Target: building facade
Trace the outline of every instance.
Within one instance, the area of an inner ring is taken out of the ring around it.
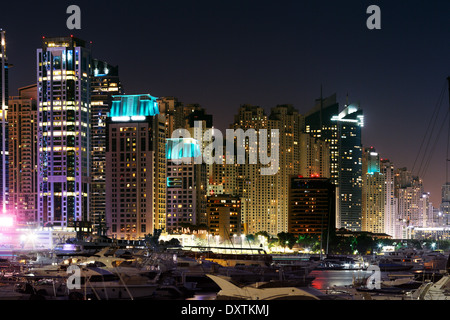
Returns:
[[[91,175],[90,198],[90,221],[92,224],[94,232],[101,234],[105,234],[106,222],[106,192],[105,178],[106,172],[106,118],[112,106],[112,95],[123,95],[123,89],[119,77],[118,66],[112,66],[106,62],[93,59],[91,71],[91,136]]]
[[[167,201],[166,205],[167,211],[167,229],[168,231],[191,225],[206,224],[207,172],[205,163],[195,163],[195,157],[201,157],[201,148],[198,142],[191,138],[173,138],[167,139],[166,146],[167,170]]]
[[[329,178],[291,176],[289,188],[289,215],[288,232],[297,235],[313,235],[323,237],[330,233],[334,233],[335,229],[335,210],[336,202],[335,191],[336,187]]]
[[[8,79],[9,67],[6,52],[6,32],[0,28],[0,50],[1,48],[0,57],[0,99],[1,107],[0,122],[1,126],[0,131],[0,170],[1,168],[0,177],[0,209],[2,213],[6,213],[8,204],[9,188],[9,170],[8,147],[9,138],[8,137],[8,121],[7,117],[8,107],[8,92],[9,84]]]
[[[166,230],[166,169],[165,146],[165,116],[159,113],[156,98],[146,94],[141,95],[125,95],[113,96],[112,107],[106,121],[107,144],[106,149],[106,210],[107,234],[115,239],[139,239],[148,234],[153,234],[155,229]]]
[[[374,148],[365,148],[363,153],[362,166],[362,218],[361,220],[362,224],[361,231],[376,233],[385,233],[385,221],[386,193],[386,178],[380,169],[380,159],[379,155]]]
[[[38,206],[38,220],[40,224],[64,227],[72,227],[75,221],[89,221],[90,151],[90,85],[91,53],[83,40],[73,37],[59,37],[57,38],[43,38],[42,48],[37,49],[38,110]]]
[[[338,208],[337,227],[347,229],[353,231],[361,231],[362,187],[362,153],[361,130],[363,126],[363,114],[361,109],[356,105],[352,104],[347,106],[342,112],[332,117],[332,121],[336,121],[338,136],[338,166],[339,170],[338,179]]]
[[[38,128],[37,111],[37,85],[31,85],[19,89],[19,95],[10,97],[8,114],[9,124],[9,135],[10,139],[9,146],[9,188],[10,192],[9,203],[9,210],[15,213],[18,225],[26,225],[37,221],[37,184],[38,152],[37,148],[38,144],[37,137]]]
[[[209,196],[207,202],[208,229],[209,235],[218,236],[222,240],[233,241],[231,240],[235,235],[239,237],[242,231],[241,218],[241,201],[239,197],[223,194],[217,195]]]

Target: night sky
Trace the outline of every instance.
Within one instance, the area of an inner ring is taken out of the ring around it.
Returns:
[[[434,206],[439,205],[441,185],[446,181],[446,161],[448,125],[446,121],[438,140],[438,133],[449,107],[446,77],[450,75],[450,1],[323,1],[319,0],[301,1],[229,1],[100,1],[34,1],[26,4],[17,1],[1,2],[0,27],[6,30],[9,62],[15,66],[10,70],[10,95],[16,95],[17,88],[36,82],[36,48],[40,47],[42,36],[74,36],[93,42],[93,56],[119,66],[121,80],[127,94],[148,93],[154,96],[174,96],[184,103],[198,103],[214,116],[214,125],[222,130],[229,126],[240,105],[247,103],[264,107],[268,111],[278,104],[293,104],[301,114],[312,108],[322,85],[324,97],[336,93],[342,109],[348,93],[349,102],[359,102],[364,113],[363,145],[376,147],[382,158],[389,158],[398,167],[406,167],[422,174],[426,191],[430,191]],[[367,6],[377,4],[381,10],[381,30],[370,30],[366,28]],[[68,30],[66,8],[73,3],[81,7],[81,30]],[[423,138],[429,145],[428,152],[435,146],[431,161],[426,165],[419,152]],[[428,137],[430,122],[434,136]],[[436,121],[432,116],[436,109]]]

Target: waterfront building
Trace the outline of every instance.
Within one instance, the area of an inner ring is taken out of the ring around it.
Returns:
[[[37,148],[38,144],[37,137],[38,128],[37,111],[37,84],[19,88],[19,96],[13,96],[9,98],[8,116],[9,132],[9,188],[10,192],[9,197],[9,210],[15,213],[16,219],[16,223],[20,225],[25,225],[36,222],[37,218],[37,184],[38,152]]]
[[[380,169],[380,159],[379,155],[373,147],[364,149],[362,161],[362,221],[361,231],[365,231],[375,233],[385,233],[385,223],[386,193],[386,178]]]
[[[261,164],[257,163],[250,163],[249,158],[251,153],[258,153],[258,144],[246,139],[245,148],[245,164],[231,164],[227,161],[226,166],[234,166],[236,171],[236,179],[232,182],[236,191],[235,193],[242,198],[241,211],[242,221],[246,233],[254,234],[260,231],[266,231],[270,234],[277,235],[277,206],[275,203],[276,196],[274,175],[260,175]],[[250,105],[242,105],[235,116],[234,123],[229,127],[234,130],[241,129],[245,132],[252,130],[268,129],[268,117],[262,107]]]
[[[241,201],[239,197],[225,194],[216,195],[209,196],[207,201],[208,231],[210,235],[217,236],[221,239],[230,241],[235,235],[240,236],[242,232],[241,217]]]
[[[450,225],[450,182],[446,182],[442,185],[441,192],[441,202],[440,209],[442,213],[442,216],[443,224],[447,226]]]
[[[71,36],[67,37],[43,38],[42,43],[42,48],[37,49],[38,115],[38,222],[43,225],[47,224],[60,227],[72,227],[75,221],[89,221],[90,148],[90,93],[91,53],[83,40]]]
[[[166,167],[165,144],[166,139],[165,116],[159,112],[156,98],[148,94],[139,95],[123,95],[113,96],[112,106],[106,121],[106,134],[107,138],[106,151],[106,209],[107,235],[117,239],[139,239],[148,234],[153,234],[155,229],[166,230]]]
[[[288,231],[289,193],[290,178],[293,174],[297,174],[300,170],[300,137],[303,126],[303,121],[302,117],[292,105],[278,105],[272,109],[269,118],[269,130],[278,130],[279,138],[279,157],[278,170],[274,177],[274,188],[276,217],[276,228],[270,232],[274,234]]]
[[[385,233],[391,235],[393,238],[395,234],[395,223],[397,218],[398,204],[398,200],[395,195],[395,172],[393,163],[387,159],[380,159],[380,172],[384,175],[385,179],[385,207],[384,211],[385,219]]]
[[[297,235],[316,235],[323,237],[335,231],[335,211],[336,201],[335,191],[336,187],[332,182],[330,178],[294,176],[290,176],[289,197],[288,232]]]
[[[0,203],[0,209],[2,213],[6,213],[8,203],[9,189],[9,173],[8,144],[9,140],[8,135],[8,121],[7,117],[8,107],[8,87],[9,89],[8,80],[9,66],[6,51],[6,31],[0,29],[0,98],[1,108],[0,119],[1,123],[0,134]]]
[[[311,135],[306,133],[300,133],[300,168],[299,172],[301,176],[308,177],[318,177],[331,178],[330,153],[329,142],[324,141],[319,138],[315,138]]]
[[[396,171],[396,192],[398,200],[398,213],[396,227],[396,233],[395,238],[402,239],[411,239],[413,228],[420,226],[420,219],[421,215],[419,210],[421,198],[424,193],[423,189],[422,180],[418,177],[413,177],[409,171],[404,168],[402,168]],[[410,176],[410,180],[404,178]]]
[[[105,182],[106,154],[106,118],[112,106],[112,95],[123,95],[123,89],[119,77],[119,73],[118,66],[113,66],[103,61],[101,61],[93,58],[91,72],[91,108],[90,112],[91,118],[91,168],[90,203],[90,221],[92,224],[94,232],[100,234],[104,234],[106,225],[106,196],[105,192],[106,188]]]
[[[195,157],[201,157],[201,147],[198,141],[192,138],[172,138],[166,140],[167,176],[167,201],[166,205],[167,211],[167,231],[173,230],[190,225],[206,224],[206,202],[207,178],[206,163],[195,163]]]
[[[339,113],[339,105],[336,99],[336,93],[326,98],[321,97],[317,99],[314,107],[304,115],[304,132],[308,134],[317,141],[321,141],[325,143],[328,148],[329,162],[328,160],[329,170],[322,169],[328,175],[321,174],[320,177],[330,177],[333,183],[337,186],[339,173],[338,166],[338,161],[339,157],[338,150],[338,122],[332,121],[332,117]],[[323,159],[323,155],[320,154],[312,159]],[[326,164],[326,160],[321,160],[323,166]],[[324,148],[324,146],[320,146],[319,148]]]
[[[355,104],[350,104],[341,112],[330,119],[337,124],[338,140],[338,166],[339,170],[338,177],[338,206],[337,227],[355,231],[361,231],[362,181],[362,154],[361,131],[363,124],[363,113],[359,106]]]

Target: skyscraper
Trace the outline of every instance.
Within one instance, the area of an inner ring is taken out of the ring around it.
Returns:
[[[332,121],[332,117],[338,114],[339,110],[339,105],[336,99],[336,93],[326,98],[318,98],[315,105],[304,117],[304,132],[308,134],[317,141],[319,140],[325,142],[328,147],[329,161],[329,176],[334,184],[338,186],[338,177],[339,173],[338,166],[338,160],[339,156],[338,151],[338,124],[334,121]]]
[[[167,169],[167,230],[173,229],[190,224],[195,225],[206,224],[206,202],[207,180],[206,163],[195,163],[195,158],[201,155],[201,147],[198,141],[191,138],[174,138],[172,139],[167,139],[166,147]]]
[[[391,235],[393,238],[395,235],[395,226],[397,217],[398,207],[398,200],[395,196],[395,177],[394,166],[392,162],[387,159],[380,159],[380,171],[385,177],[385,197],[386,195],[385,204],[385,233]]]
[[[155,98],[148,94],[126,95],[113,96],[112,108],[106,120],[107,126],[106,165],[106,210],[107,234],[118,239],[138,239],[153,233],[155,229],[165,230],[166,226],[166,168],[165,145],[166,134],[165,127],[165,116],[159,113],[158,105]]]
[[[400,168],[396,170],[395,183],[396,186],[395,193],[398,199],[398,213],[395,226],[396,232],[395,238],[404,239],[410,239],[411,237],[412,228],[419,226],[421,214],[419,209],[422,196],[424,194],[422,180],[416,176],[412,176],[411,172],[404,168]]]
[[[361,109],[356,104],[350,104],[341,112],[337,115],[333,116],[331,120],[336,122],[338,135],[338,167],[339,171],[338,178],[338,209],[337,228],[345,228],[352,231],[361,231],[362,177],[362,156],[361,129],[363,125],[363,114]]]
[[[295,108],[291,105],[278,105],[272,109],[269,118],[269,129],[273,129],[278,130],[279,138],[279,168],[277,172],[274,176],[275,197],[276,213],[276,234],[288,231],[289,193],[290,178],[293,174],[297,174],[300,170],[300,136],[303,125],[301,116]]]
[[[228,166],[235,166],[237,179],[233,181],[236,185],[237,193],[242,199],[241,204],[241,214],[245,232],[252,234],[261,231],[266,231],[270,234],[277,235],[277,209],[275,189],[276,188],[274,175],[260,175],[261,164],[257,163],[253,164],[248,161],[250,154],[258,152],[258,144],[246,140],[245,147],[245,164],[225,164]],[[241,129],[245,132],[248,130],[254,130],[267,129],[269,120],[262,107],[249,105],[242,105],[239,109],[234,122],[231,126],[232,130]]]
[[[0,28],[0,46],[1,50],[0,57],[1,68],[0,83],[0,94],[1,112],[0,116],[1,120],[0,137],[0,209],[2,213],[6,212],[8,201],[9,187],[8,148],[8,124],[7,120],[8,102],[8,71],[9,67],[6,52],[6,32]]]
[[[442,185],[441,192],[441,202],[440,209],[442,213],[443,217],[443,221],[444,225],[449,225],[450,223],[450,182],[447,182]]]
[[[91,71],[91,169],[90,204],[90,220],[93,225],[94,232],[100,233],[104,233],[106,225],[105,218],[106,202],[105,187],[106,163],[106,118],[112,106],[112,95],[119,95],[123,94],[123,89],[119,77],[118,66],[112,66],[106,62],[93,59]]]
[[[316,235],[322,238],[330,233],[334,233],[335,229],[335,198],[335,191],[336,187],[329,178],[291,176],[289,188],[289,217],[288,232],[298,235]]]
[[[37,84],[20,88],[18,96],[10,98],[8,115],[10,144],[9,145],[9,156],[10,160],[9,167],[9,188],[10,192],[9,203],[9,209],[15,213],[17,224],[24,225],[36,222],[37,218],[37,184],[38,152],[37,148],[38,144],[37,137],[38,128],[37,113]]]
[[[363,153],[362,164],[362,220],[361,230],[374,233],[385,233],[385,213],[386,191],[386,178],[380,169],[380,159],[379,155],[373,147],[369,148],[365,148]]]
[[[73,226],[75,221],[89,221],[89,213],[90,148],[90,95],[91,53],[83,40],[71,36],[69,37],[43,38],[42,43],[42,48],[37,49],[38,108],[38,138],[39,144],[38,155],[38,219],[40,224],[50,224],[54,226],[65,227]]]
[[[219,240],[232,241],[233,238],[240,235],[242,231],[241,220],[241,211],[240,198],[238,197],[226,194],[217,194],[208,197],[207,203],[208,231],[211,235],[219,236]]]

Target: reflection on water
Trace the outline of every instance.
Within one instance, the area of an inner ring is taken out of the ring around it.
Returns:
[[[309,275],[315,277],[311,284],[311,286],[319,290],[328,288],[334,286],[340,286],[351,285],[354,278],[358,279],[369,276],[373,272],[369,271],[369,272],[362,270],[313,270]]]
[[[214,292],[209,293],[197,294],[192,297],[185,299],[188,300],[215,300],[217,294]]]

